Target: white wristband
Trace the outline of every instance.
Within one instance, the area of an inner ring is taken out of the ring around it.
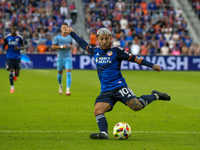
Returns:
[[[61,45],[60,48],[63,48],[63,45]]]

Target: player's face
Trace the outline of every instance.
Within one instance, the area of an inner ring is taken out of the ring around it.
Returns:
[[[107,34],[100,34],[98,37],[98,41],[101,49],[104,50],[109,49],[109,48],[111,44],[111,35]]]
[[[12,34],[16,34],[17,28],[15,27],[11,27],[11,32]]]
[[[67,31],[68,26],[66,25],[62,25],[61,27],[61,31],[62,33],[66,33]]]

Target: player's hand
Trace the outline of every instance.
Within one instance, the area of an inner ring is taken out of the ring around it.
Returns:
[[[3,50],[0,49],[0,55],[4,54],[3,53]]]
[[[153,70],[160,72],[162,70],[160,66],[156,64],[153,65]]]
[[[67,48],[69,46],[67,45],[63,45],[63,48]]]
[[[16,51],[20,49],[18,46],[15,46],[15,49]]]
[[[72,31],[74,30],[70,27],[69,26],[66,30],[67,34],[71,34],[69,33]]]

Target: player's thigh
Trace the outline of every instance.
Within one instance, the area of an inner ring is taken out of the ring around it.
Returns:
[[[6,61],[6,69],[9,71],[13,71],[14,67],[14,63],[13,59],[9,58],[7,58]]]
[[[68,70],[69,73],[71,71],[72,67],[72,61],[73,60],[69,59],[65,61],[65,69]],[[70,71],[69,71],[69,70],[70,70]]]
[[[129,100],[137,98],[135,94],[133,92],[129,87],[123,86],[124,87],[120,87],[116,89],[115,90],[115,91],[113,95],[114,95],[114,98],[126,105],[127,105],[127,103]]]
[[[112,97],[112,91],[105,91],[101,92],[99,96],[96,98],[95,105],[95,109],[99,109],[103,108],[98,106],[103,106],[99,104],[106,103],[106,107],[107,105],[106,109],[103,109],[107,111],[105,112],[107,112],[112,110],[114,106],[117,101],[115,101]]]
[[[95,116],[99,114],[104,114],[106,112],[110,111],[112,107],[111,107],[110,103],[104,102],[99,102],[95,104],[95,108],[94,112]]]
[[[14,59],[14,63],[15,75],[18,76],[19,74],[19,73],[21,66],[21,60],[20,59],[16,59],[15,61]]]
[[[61,60],[57,60],[56,65],[57,63],[57,69],[58,71],[62,71],[65,66],[65,61]]]

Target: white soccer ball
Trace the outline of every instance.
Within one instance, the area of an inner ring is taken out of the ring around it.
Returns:
[[[131,128],[127,123],[123,122],[120,122],[116,124],[113,129],[113,134],[116,139],[124,140],[129,138],[130,137],[132,132],[131,129]]]

